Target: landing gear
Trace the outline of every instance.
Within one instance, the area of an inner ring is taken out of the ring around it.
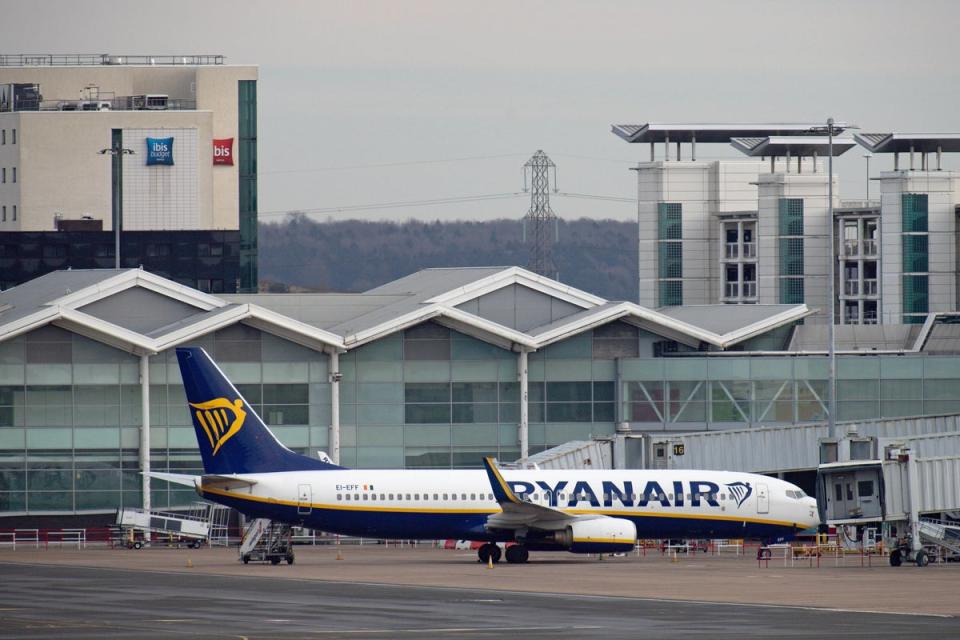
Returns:
[[[529,558],[529,551],[525,546],[517,544],[507,547],[505,552],[507,563],[526,563]]]
[[[479,547],[478,554],[479,562],[487,564],[491,559],[493,563],[498,563],[501,557],[501,549],[496,543],[485,543]]]

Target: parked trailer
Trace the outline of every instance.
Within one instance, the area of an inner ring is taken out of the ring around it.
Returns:
[[[140,549],[144,546],[144,540],[136,535],[146,532],[169,536],[173,539],[186,542],[187,546],[194,548],[198,548],[209,538],[210,526],[209,518],[174,512],[152,511],[136,508],[118,509],[116,524],[127,534],[127,548]]]

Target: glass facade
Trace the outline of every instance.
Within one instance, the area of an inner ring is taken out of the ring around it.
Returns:
[[[612,322],[529,354],[529,441],[531,454],[573,440],[613,434],[616,422],[628,421],[635,431],[681,431],[819,422],[826,418],[827,358],[820,356],[712,356],[673,352],[670,357],[649,357],[665,339],[623,322]],[[50,325],[0,343],[0,512],[62,512],[106,510],[142,504],[139,465],[141,390],[137,357]],[[341,463],[356,468],[476,468],[485,454],[510,462],[519,456],[520,394],[517,371],[518,355],[429,321],[341,354]],[[311,454],[327,448],[331,412],[328,356],[239,323],[190,342],[207,349],[281,441],[293,450]],[[852,420],[960,413],[960,356],[866,356],[838,356],[838,420]],[[200,473],[201,464],[173,350],[150,357],[151,467],[158,472]],[[151,500],[155,508],[183,506],[197,500],[192,490],[153,480]]]
[[[779,285],[779,303],[784,304],[804,304],[804,219],[804,204],[801,198],[780,198],[778,205],[778,215]]]
[[[682,304],[683,295],[682,242],[682,203],[658,203],[658,302],[660,306],[678,306]]]
[[[141,417],[141,387],[139,381],[139,358],[53,326],[49,326],[0,343],[0,511],[60,512],[102,510],[142,506],[142,489],[139,456]],[[240,324],[190,342],[207,349],[287,447],[303,452],[326,448],[330,417],[330,397],[326,356]],[[173,349],[150,358],[151,469],[179,473],[201,473],[201,463]],[[198,499],[191,489],[153,480],[151,500],[154,508],[187,505]]]
[[[239,174],[239,217],[240,239],[240,283],[239,292],[244,293],[256,293],[258,288],[258,242],[257,154],[257,82],[253,80],[240,80],[238,84],[238,152]]]
[[[902,212],[902,285],[903,323],[908,324],[922,324],[926,319],[926,315],[929,309],[928,286],[929,282],[928,225],[928,195],[904,193],[901,200]]]
[[[240,248],[240,233],[236,231],[200,231],[127,231],[121,235],[121,267],[126,268],[143,268],[153,273],[189,287],[212,293],[236,293],[239,280]],[[114,234],[109,231],[51,231],[47,232],[0,232],[0,290],[4,290],[58,270],[68,269],[113,269],[115,265]]]

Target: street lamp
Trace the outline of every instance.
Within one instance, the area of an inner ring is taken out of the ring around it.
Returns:
[[[868,151],[863,154],[863,156],[866,162],[866,200],[869,204],[870,196],[870,160],[873,154]]]
[[[839,133],[848,128],[856,128],[845,124],[837,125],[831,116],[827,121],[825,127],[814,127],[809,130],[813,133],[826,133],[828,137],[828,225],[830,230],[829,235],[829,258],[830,266],[828,282],[829,309],[828,328],[828,357],[829,361],[828,388],[828,432],[830,438],[835,438],[837,434],[836,423],[836,364],[835,341],[835,265],[837,258],[835,242],[835,227],[833,203],[833,138],[835,133]]]
[[[122,170],[122,156],[135,154],[134,149],[124,148],[121,143],[117,142],[111,147],[102,149],[97,153],[101,155],[111,154],[112,158],[113,181],[112,188],[112,222],[115,239],[115,269],[120,270],[120,227],[122,199],[122,184],[121,180]]]

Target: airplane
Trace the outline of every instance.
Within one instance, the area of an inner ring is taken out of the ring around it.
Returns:
[[[790,539],[798,532],[819,524],[817,503],[797,486],[772,477],[738,472],[682,470],[502,470],[492,458],[484,458],[482,470],[384,470],[350,469],[297,453],[283,446],[203,349],[190,347],[176,349],[177,356],[204,467],[203,476],[150,472],[151,477],[194,487],[201,497],[234,508],[250,517],[268,519],[337,534],[388,539],[453,539],[483,542],[478,551],[479,561],[525,563],[531,551],[564,551],[594,554],[630,551],[638,539],[691,538],[759,538],[767,541]]]

